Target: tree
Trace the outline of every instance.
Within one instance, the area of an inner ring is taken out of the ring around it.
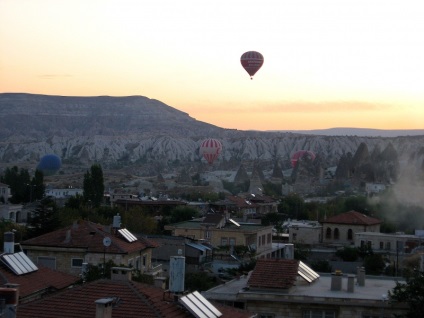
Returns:
[[[401,283],[397,282],[395,287],[389,293],[390,302],[393,303],[398,302],[403,303],[407,303],[409,308],[407,313],[404,317],[413,318],[419,318],[424,317],[424,273],[416,271],[410,276],[406,277],[406,283]]]
[[[29,219],[29,234],[32,238],[43,234],[48,233],[57,229],[61,226],[58,209],[55,203],[52,198],[48,197],[41,200]]]
[[[31,188],[30,183],[30,176],[27,169],[20,169],[16,166],[10,168],[6,168],[4,175],[0,179],[1,182],[9,185],[11,192],[12,196],[10,200],[11,203],[18,203],[29,202],[30,198],[30,192]]]
[[[90,171],[88,171],[84,174],[83,187],[83,195],[85,202],[91,202],[93,207],[99,207],[103,200],[104,192],[104,181],[102,167],[98,164],[93,164],[90,169]]]

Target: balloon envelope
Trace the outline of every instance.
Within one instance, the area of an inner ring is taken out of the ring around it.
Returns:
[[[314,160],[316,156],[315,155],[312,151],[304,150],[299,150],[294,153],[291,158],[291,163],[293,168],[296,167],[298,160],[300,160],[305,157],[309,157],[312,161]]]
[[[243,67],[247,72],[250,76],[252,78],[255,74],[261,67],[263,65],[264,59],[261,53],[254,51],[249,51],[242,54],[242,55],[240,60]]]
[[[52,154],[51,154],[43,156],[40,160],[40,161],[37,166],[37,169],[43,172],[44,175],[51,175],[57,172],[61,167],[61,160],[59,156]]]
[[[205,140],[201,142],[199,153],[206,159],[209,164],[212,164],[216,159],[218,157],[222,150],[222,145],[220,141],[216,139],[211,138]]]

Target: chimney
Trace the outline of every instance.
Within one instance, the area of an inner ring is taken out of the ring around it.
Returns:
[[[70,243],[71,239],[71,231],[70,229],[66,231],[66,236],[64,242],[65,243]]]
[[[158,276],[154,277],[154,286],[165,290],[166,288],[166,277],[165,277]]]
[[[112,318],[112,304],[114,300],[113,298],[103,298],[95,301],[96,305],[96,318]]]
[[[13,254],[14,252],[14,233],[12,232],[5,232],[4,235],[4,253],[8,253]]]
[[[342,287],[342,273],[340,270],[336,270],[335,272],[331,274],[331,291],[341,291]]]
[[[350,274],[348,275],[347,292],[353,293],[354,291],[354,283],[355,275]]]
[[[365,286],[365,268],[363,267],[357,267],[357,282],[359,286]]]
[[[19,293],[18,288],[0,288],[0,309],[2,314],[1,317],[8,318],[15,318],[16,316],[17,307],[19,298]]]

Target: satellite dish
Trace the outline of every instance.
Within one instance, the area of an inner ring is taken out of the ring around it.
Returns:
[[[109,247],[111,244],[111,239],[109,237],[105,237],[103,240],[103,244],[105,247]]]

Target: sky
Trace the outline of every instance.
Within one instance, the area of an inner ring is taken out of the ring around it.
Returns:
[[[53,95],[80,96],[120,96],[139,95],[158,100],[199,120],[225,128],[248,130],[299,130],[347,127],[386,129],[424,129],[424,2],[420,0],[260,0],[217,0],[211,1],[181,0],[0,0],[0,92],[18,92]],[[245,51],[259,51],[264,57],[264,64],[252,80],[241,66],[240,57]]]

